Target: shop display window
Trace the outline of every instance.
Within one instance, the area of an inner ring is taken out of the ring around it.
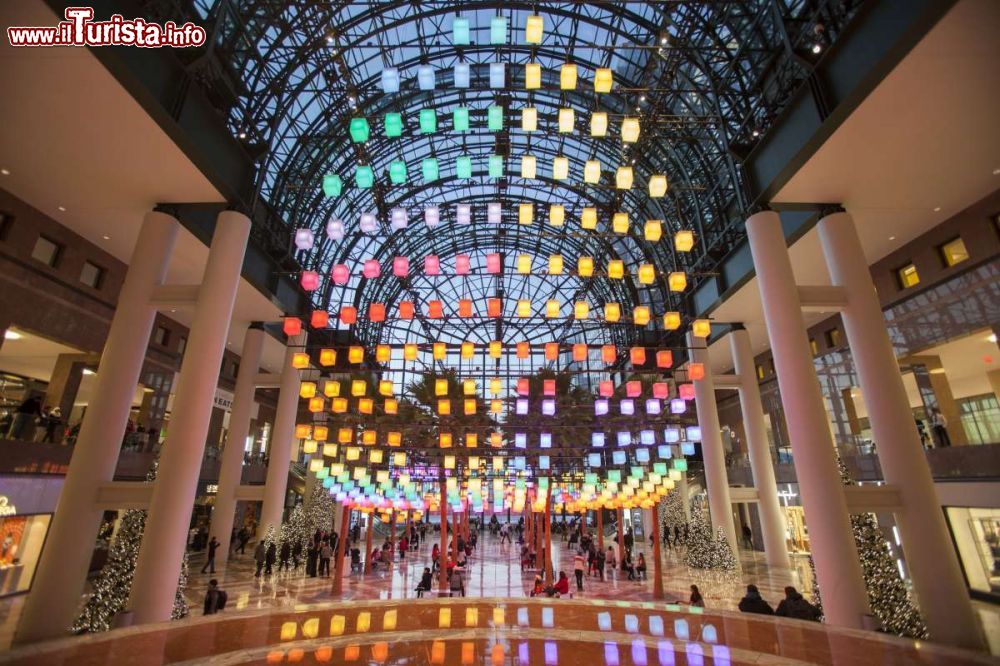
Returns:
[[[15,515],[6,515],[0,518],[0,597],[25,592],[29,589],[48,529],[51,515],[49,514],[19,516]],[[0,510],[10,506],[1,502],[6,498],[0,497]]]
[[[946,513],[952,534],[969,588],[974,592],[994,597],[1000,597],[1000,508],[954,507],[946,507]]]

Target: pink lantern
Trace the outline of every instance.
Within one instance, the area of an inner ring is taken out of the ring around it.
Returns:
[[[468,255],[460,254],[456,255],[455,262],[456,266],[455,270],[457,275],[467,275],[470,271],[470,259]]]
[[[409,267],[409,261],[407,257],[395,257],[393,261],[393,272],[396,277],[403,278],[408,277]]]
[[[663,382],[657,382],[652,385],[652,391],[654,398],[660,399],[664,399],[668,398],[669,394],[669,387],[667,383]]]
[[[307,291],[315,291],[319,285],[319,277],[317,272],[313,271],[303,271],[301,275],[300,282],[303,289]]]
[[[489,253],[486,255],[487,271],[490,274],[500,274],[502,271],[502,261],[500,253]]]
[[[686,401],[695,399],[695,390],[693,384],[688,383],[679,385],[678,389],[680,398]]]
[[[363,276],[369,279],[378,278],[381,273],[381,268],[377,259],[367,259],[363,265]]]
[[[426,275],[440,275],[440,263],[439,258],[435,255],[428,255],[424,260],[424,271]]]
[[[517,379],[517,391],[518,395],[527,396],[530,392],[530,384],[529,379],[525,377],[522,377]]]
[[[602,380],[599,384],[599,394],[603,397],[611,397],[614,392],[614,383],[610,380]]]
[[[332,267],[331,274],[333,280],[335,284],[342,285],[346,284],[349,280],[350,276],[350,272],[347,266],[343,264],[337,264]]]
[[[556,393],[556,383],[555,379],[544,379],[543,382],[543,394],[547,396],[554,396]]]
[[[642,387],[641,382],[637,381],[628,381],[626,384],[626,395],[631,398],[638,397],[641,393]]]

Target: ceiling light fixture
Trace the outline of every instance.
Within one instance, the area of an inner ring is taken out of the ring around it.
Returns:
[[[997,341],[997,335],[995,333],[988,335],[988,341],[992,343],[996,343]]]
[[[62,207],[61,205],[57,207],[59,211],[64,212],[66,212],[67,209],[63,206]]]
[[[11,172],[7,169],[6,168],[2,168],[1,170],[0,168],[0,174],[4,175],[5,176],[10,175]],[[996,171],[993,173],[997,173]]]
[[[247,135],[246,132],[241,131],[238,135],[238,138],[242,140],[245,139],[246,139]]]
[[[941,207],[939,206],[938,206],[933,209],[934,212],[939,212],[941,211]]]
[[[4,333],[4,340],[18,340],[22,338],[21,334],[13,330],[8,329]]]
[[[110,236],[106,234],[101,237],[105,240],[110,240],[111,237]]]
[[[92,375],[96,374],[95,371],[89,368],[85,368],[81,371],[83,375]]]
[[[818,54],[822,51],[822,46],[819,44],[814,44],[811,50],[813,54]]]
[[[896,236],[894,235],[889,237],[889,240],[892,241],[896,239]]]

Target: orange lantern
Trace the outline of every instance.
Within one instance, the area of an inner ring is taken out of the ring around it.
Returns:
[[[688,363],[688,378],[691,380],[702,380],[705,376],[705,368],[703,363],[693,362]]]
[[[473,305],[471,299],[460,299],[458,308],[459,316],[464,318],[473,317]]]
[[[409,320],[413,319],[415,311],[414,303],[409,301],[401,301],[398,306],[399,318],[403,320]]]
[[[673,363],[673,358],[671,350],[660,350],[656,355],[657,366],[660,368],[670,368]]]
[[[574,361],[582,362],[587,360],[588,348],[586,344],[578,344],[573,345],[572,353]]]
[[[545,356],[546,360],[553,361],[557,361],[559,352],[559,347],[558,343],[554,343],[550,342],[545,344]]]
[[[369,319],[373,322],[383,322],[386,318],[386,309],[384,304],[380,303],[371,303],[369,307]]]
[[[312,314],[310,323],[312,327],[318,329],[328,327],[329,313],[324,310],[314,310]]]
[[[301,331],[301,320],[297,317],[284,317],[283,330],[287,336],[293,336],[298,335]]]
[[[530,346],[528,342],[518,342],[516,350],[516,355],[518,359],[528,359],[530,356]]]
[[[602,359],[604,363],[610,365],[615,363],[617,359],[617,348],[613,345],[602,345]]]
[[[630,351],[630,358],[633,365],[644,365],[646,362],[646,351],[644,347],[633,347]]]
[[[443,303],[438,300],[432,300],[428,302],[428,318],[433,319],[438,319],[443,318]]]
[[[499,318],[502,314],[502,300],[498,298],[491,298],[487,300],[487,313],[490,318]]]

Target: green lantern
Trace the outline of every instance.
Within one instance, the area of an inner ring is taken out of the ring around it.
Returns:
[[[490,178],[502,178],[504,174],[504,158],[500,155],[492,155],[489,157],[488,168],[488,174]]]
[[[333,174],[324,175],[322,186],[324,196],[328,197],[339,197],[342,191],[343,183],[339,175]]]
[[[686,459],[682,458],[675,458],[673,461],[673,468],[679,471],[687,471],[688,467]]]
[[[419,126],[422,133],[432,133],[437,131],[437,121],[435,109],[422,109],[419,114]]]
[[[405,161],[401,160],[396,160],[390,163],[389,172],[390,180],[392,184],[404,184],[407,179],[407,169]]]
[[[456,176],[460,179],[469,179],[472,175],[472,166],[471,159],[468,155],[458,156],[456,163]]]
[[[488,109],[488,129],[491,131],[500,131],[503,129],[504,117],[504,109],[500,106],[490,106]]]
[[[439,179],[439,168],[437,158],[426,158],[422,160],[422,174],[424,182],[431,182]]]
[[[470,127],[469,110],[467,107],[456,107],[453,112],[453,123],[455,131],[463,132],[468,131]]]
[[[356,168],[355,177],[357,186],[364,189],[371,188],[374,183],[374,174],[373,169],[369,166],[359,166]]]
[[[384,120],[384,128],[386,136],[392,138],[401,137],[403,126],[402,118],[400,113],[386,113]]]
[[[456,17],[453,22],[452,26],[453,30],[453,45],[470,45],[470,24],[469,19],[461,17]]]
[[[367,119],[362,117],[363,118],[354,118],[350,120],[349,131],[353,142],[358,143],[362,143],[368,141],[370,133],[370,128]]]

